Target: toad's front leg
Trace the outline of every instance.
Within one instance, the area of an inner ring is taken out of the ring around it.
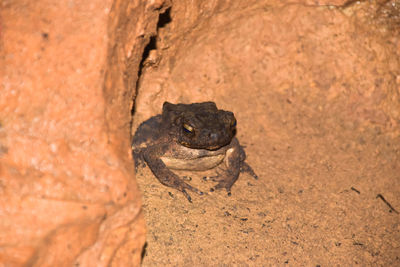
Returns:
[[[241,168],[241,164],[243,160],[244,155],[242,149],[239,144],[238,140],[235,138],[233,138],[226,151],[224,162],[222,163],[221,170],[222,173],[218,173],[217,179],[213,179],[219,183],[210,190],[213,191],[217,189],[221,189],[225,188],[229,196],[231,192],[231,188],[238,178]]]
[[[182,192],[188,200],[190,202],[192,202],[191,198],[187,191],[190,190],[201,195],[205,194],[204,193],[188,184],[181,179],[181,178],[171,171],[169,170],[160,157],[166,152],[167,146],[160,145],[156,145],[147,148],[144,152],[144,159],[150,168],[153,173],[156,177],[163,185],[174,188]]]

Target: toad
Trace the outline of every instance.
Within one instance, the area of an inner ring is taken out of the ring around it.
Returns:
[[[210,189],[211,192],[218,189],[224,189],[231,195],[231,188],[238,178],[240,172],[247,172],[257,180],[257,176],[253,170],[245,161],[245,152],[235,136],[236,130],[236,119],[232,112],[218,109],[214,102],[208,102],[188,104],[172,104],[166,101],[163,106],[162,114],[154,116],[142,123],[138,128],[132,140],[132,149],[136,169],[147,164],[158,180],[163,184],[181,191],[191,203],[191,199],[188,190],[203,195],[204,193],[186,182],[170,170],[185,170],[202,171],[217,168],[217,175],[208,179],[218,183]]]

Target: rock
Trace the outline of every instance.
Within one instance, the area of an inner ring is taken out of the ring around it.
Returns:
[[[164,1],[134,2],[91,1],[83,4],[67,1],[50,2],[44,1],[2,1],[0,11],[1,25],[0,75],[1,79],[0,116],[0,234],[0,265],[69,266],[76,264],[80,266],[139,266],[142,249],[145,241],[145,229],[139,192],[134,177],[134,171],[130,148],[130,127],[132,100],[135,90],[138,70],[143,50],[155,31],[159,14],[169,5]]]

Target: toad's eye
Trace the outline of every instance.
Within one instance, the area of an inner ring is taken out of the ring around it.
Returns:
[[[236,127],[237,123],[236,119],[231,122],[231,127],[233,127],[231,128]]]
[[[194,129],[193,127],[188,124],[184,123],[183,124],[183,128],[184,132],[189,133],[193,133]]]

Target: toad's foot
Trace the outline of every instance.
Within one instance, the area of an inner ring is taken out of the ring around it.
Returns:
[[[177,189],[181,191],[185,196],[188,200],[188,201],[192,203],[192,201],[191,196],[187,193],[186,189],[188,189],[200,195],[204,195],[205,193],[190,185],[186,183],[183,183],[185,184],[178,187],[174,187]]]
[[[192,199],[188,192],[188,190],[189,190],[196,193],[200,195],[204,195],[205,193],[187,183],[182,179],[178,176],[166,168],[161,171],[163,172],[162,176],[160,176],[156,175],[157,179],[164,185],[178,190],[181,191],[188,200],[188,201],[192,203]]]
[[[239,174],[239,172],[235,173],[232,173],[232,172],[228,170],[224,170],[221,174],[219,173],[218,172],[217,176],[212,177],[215,178],[212,180],[218,181],[217,185],[216,185],[209,190],[212,192],[216,190],[223,189],[225,189],[227,192],[229,197],[231,194],[231,188],[238,178]]]
[[[240,172],[245,173],[247,173],[252,176],[253,176],[257,181],[258,177],[250,165],[249,165],[245,162],[243,162],[241,163]]]

